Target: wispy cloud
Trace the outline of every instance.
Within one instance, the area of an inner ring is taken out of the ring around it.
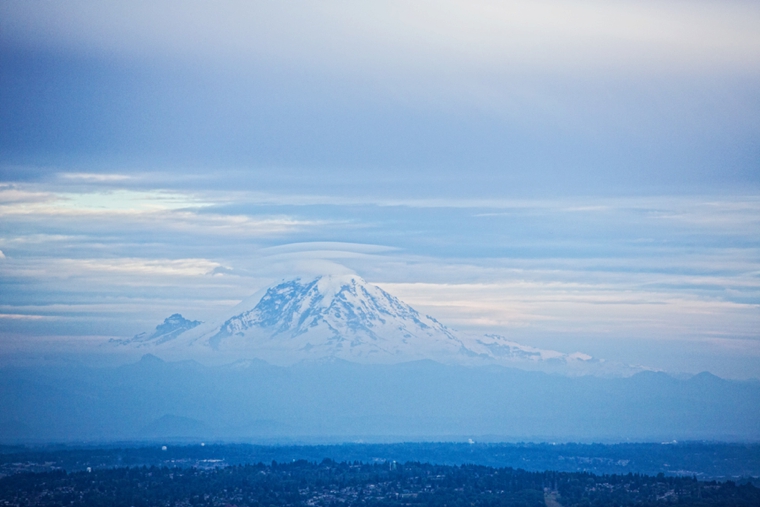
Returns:
[[[113,174],[91,173],[60,173],[60,177],[67,180],[101,183],[121,182],[132,179],[131,176],[124,174]]]

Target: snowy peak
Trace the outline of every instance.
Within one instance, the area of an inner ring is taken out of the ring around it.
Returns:
[[[517,343],[509,340],[504,336],[493,334],[487,334],[482,337],[475,340],[478,344],[485,346],[493,356],[502,358],[523,360],[540,361],[561,361],[566,363],[575,361],[586,362],[599,362],[600,360],[584,353],[578,352],[567,354],[552,350],[541,349]]]
[[[164,320],[163,324],[159,324],[150,335],[146,332],[140,333],[127,340],[110,340],[120,344],[135,344],[139,346],[146,345],[158,345],[173,340],[186,331],[199,326],[202,322],[185,319],[181,314],[175,313]]]
[[[528,369],[572,375],[629,376],[644,371],[649,371],[652,369],[641,366],[634,366],[598,358],[581,352],[565,353],[554,350],[541,349],[513,342],[502,336],[493,334],[488,334],[474,339],[475,348],[484,347],[489,355],[496,361],[502,364]]]
[[[295,339],[307,333],[311,336],[319,335],[337,344],[348,341],[350,346],[357,347],[369,340],[380,346],[392,346],[394,341],[404,343],[417,338],[430,338],[437,335],[439,339],[458,341],[452,332],[429,316],[422,317],[417,311],[381,289],[368,283],[356,275],[321,276],[311,280],[297,279],[283,282],[268,289],[256,306],[252,309],[230,318],[221,325],[219,331],[208,340],[211,346],[218,349],[228,338],[241,337],[254,333],[285,341]],[[311,341],[304,346],[313,347],[317,345]]]

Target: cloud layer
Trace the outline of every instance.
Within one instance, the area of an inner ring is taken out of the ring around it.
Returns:
[[[716,1],[311,2],[68,2],[11,0],[0,3],[0,333],[4,350],[17,349],[33,338],[127,336],[152,327],[172,312],[203,320],[280,277],[350,269],[457,328],[502,333],[531,344],[690,371],[706,369],[733,376],[760,376],[758,357],[760,288],[760,151],[760,9],[756,1]]]
[[[754,1],[620,2],[307,2],[296,5],[268,2],[33,2],[9,1],[0,6],[2,92],[0,96],[0,162],[18,178],[65,169],[73,176],[104,171],[162,170],[172,172],[237,170],[272,183],[272,172],[340,184],[370,181],[396,191],[392,182],[411,177],[413,186],[430,186],[433,193],[467,192],[471,195],[654,193],[757,190],[760,185],[757,168],[760,104],[756,91],[760,74],[760,9]],[[215,185],[233,187],[240,185],[219,172]],[[257,182],[244,182],[250,191]]]

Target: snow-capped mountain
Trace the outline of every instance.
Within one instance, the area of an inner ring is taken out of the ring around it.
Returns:
[[[155,348],[155,352],[174,356],[213,357],[219,360],[260,359],[276,364],[291,364],[305,360],[340,359],[356,362],[389,363],[423,359],[460,364],[498,364],[570,374],[630,374],[640,370],[597,359],[582,353],[569,354],[525,346],[497,335],[474,336],[456,332],[428,315],[422,315],[413,308],[390,294],[355,275],[330,275],[307,279],[298,278],[279,283],[266,289],[261,297],[249,298],[227,316],[204,324],[186,319],[178,314],[172,315],[151,334],[142,333],[129,340],[118,341],[120,345]]]
[[[283,364],[312,359],[336,358],[362,362],[395,362],[418,359],[432,359],[443,360],[448,357],[468,354],[468,349],[454,332],[430,316],[420,314],[411,307],[379,288],[366,282],[356,275],[322,276],[310,280],[296,279],[282,282],[267,289],[254,307],[231,316],[217,324],[199,327],[196,332],[182,333],[174,347],[203,347],[224,355],[229,354],[239,357],[255,357],[279,364]]]
[[[152,333],[142,332],[127,340],[109,340],[112,342],[123,344],[132,344],[138,346],[144,346],[159,345],[174,339],[184,332],[199,326],[202,322],[185,319],[181,314],[176,313],[165,319],[163,323],[158,325]]]

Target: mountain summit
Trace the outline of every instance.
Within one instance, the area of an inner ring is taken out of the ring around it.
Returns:
[[[454,332],[430,316],[421,314],[392,295],[354,275],[328,275],[305,280],[300,278],[281,282],[267,289],[255,306],[209,326],[200,326],[197,331],[180,334],[174,346],[203,347],[222,354],[230,353],[236,357],[255,357],[279,364],[293,363],[301,360],[335,358],[361,362],[396,362],[418,359],[441,359],[468,353],[468,349]]]
[[[432,317],[420,315],[416,310],[379,288],[354,275],[324,276],[308,281],[299,279],[283,282],[269,289],[254,308],[227,320],[209,340],[211,347],[218,349],[240,340],[270,341],[275,345],[287,344],[300,350],[333,356],[348,356],[354,358],[369,358],[373,356],[415,355],[421,352],[445,349],[454,352],[462,348],[462,344],[453,333]]]
[[[181,314],[175,313],[164,320],[162,324],[158,325],[152,333],[143,332],[136,335],[131,340],[110,340],[113,342],[123,344],[134,344],[138,346],[148,346],[161,344],[173,340],[181,334],[202,324],[200,321],[191,321],[184,318]]]
[[[338,359],[364,363],[391,363],[427,359],[445,363],[468,364],[491,363],[572,374],[598,373],[620,375],[630,374],[640,370],[597,359],[582,353],[568,354],[521,345],[498,335],[475,336],[456,332],[428,315],[423,315],[410,306],[378,287],[370,284],[357,275],[327,275],[309,279],[298,278],[281,282],[268,288],[252,307],[245,308],[244,302],[222,319],[204,324],[188,320],[177,314],[170,317],[151,334],[144,333],[117,343],[151,348],[169,355],[200,356],[232,360],[257,358],[276,364],[286,365],[306,360]]]

